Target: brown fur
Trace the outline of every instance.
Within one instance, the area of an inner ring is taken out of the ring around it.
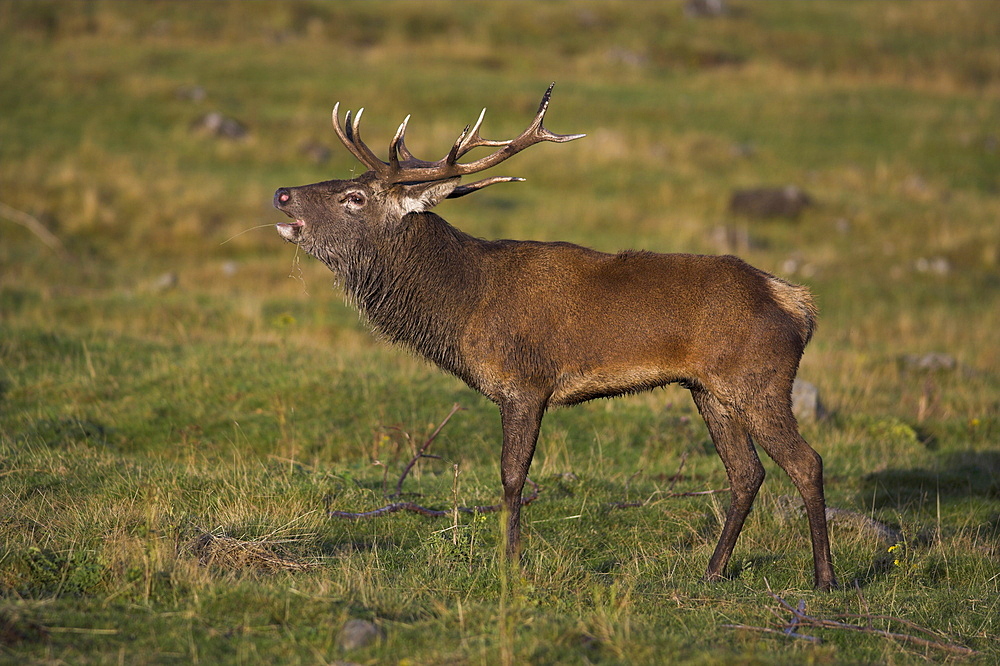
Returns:
[[[456,191],[458,178],[421,183],[392,183],[372,170],[358,178],[277,190],[274,205],[295,221],[279,225],[280,234],[327,264],[342,282],[347,293],[376,332],[419,353],[498,404],[504,434],[501,469],[507,525],[507,554],[516,559],[520,548],[520,499],[544,412],[551,407],[638,392],[677,382],[690,389],[726,468],[732,488],[732,503],[705,577],[720,579],[765,474],[753,444],[762,447],[791,477],[805,500],[813,547],[816,586],[827,589],[835,585],[826,526],[821,457],[800,437],[791,409],[790,391],[803,351],[815,328],[816,310],[808,290],[765,273],[732,256],[708,256],[630,251],[608,254],[567,243],[477,239],[453,227],[429,209]]]

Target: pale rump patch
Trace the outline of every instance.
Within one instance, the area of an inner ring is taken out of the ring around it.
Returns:
[[[790,283],[774,276],[768,276],[768,284],[772,294],[779,307],[793,317],[800,323],[803,333],[803,345],[809,341],[815,328],[818,311],[811,293],[806,287]]]

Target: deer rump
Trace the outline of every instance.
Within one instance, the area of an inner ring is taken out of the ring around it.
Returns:
[[[333,126],[344,145],[370,170],[357,178],[277,190],[274,205],[293,221],[277,224],[279,233],[328,265],[340,279],[348,295],[375,330],[421,354],[483,393],[499,406],[504,437],[501,460],[507,558],[515,561],[520,553],[520,498],[546,408],[642,391],[678,382],[690,390],[729,476],[732,498],[720,539],[706,571],[706,579],[721,578],[765,473],[753,444],[760,446],[788,473],[805,501],[813,550],[815,585],[826,590],[836,585],[827,532],[821,458],[800,436],[791,408],[791,389],[802,353],[815,328],[816,312],[809,290],[758,270],[736,257],[626,251],[611,255],[568,243],[477,239],[457,229],[429,210],[442,201],[517,178],[495,177],[460,186],[460,177],[487,169],[538,142],[568,142],[584,135],[557,135],[541,126],[552,90],[550,86],[531,125],[509,142],[485,140],[478,133],[484,117],[463,131],[446,157],[433,163],[415,158],[405,146],[406,117],[390,144],[388,163],[379,160],[360,139],[360,112],[342,128],[336,106]],[[492,154],[466,164],[457,160],[479,146],[495,148]]]

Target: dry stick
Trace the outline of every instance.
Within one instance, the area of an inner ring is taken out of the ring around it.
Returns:
[[[778,635],[786,637],[810,641],[819,644],[823,642],[821,638],[793,632],[787,630],[781,630],[768,627],[761,627],[738,624],[724,624],[720,627],[726,628],[744,630],[748,630]]]
[[[822,619],[806,614],[804,601],[800,601],[798,608],[793,607],[777,595],[770,591],[767,593],[793,614],[793,619],[787,626],[791,628],[802,626],[809,626],[819,628],[840,629],[876,635],[911,643],[925,647],[931,647],[950,652],[967,655],[979,654],[975,650],[953,643],[929,640],[915,636],[879,629],[869,626],[854,625],[832,620]],[[927,634],[936,635],[933,631],[899,618],[888,616],[860,616],[844,614],[848,617],[862,617],[869,620],[875,618],[898,622]]]
[[[671,478],[666,493],[661,494],[657,493],[661,498],[668,498],[707,495],[729,491],[731,487],[699,491],[677,492],[672,492],[673,488],[681,476],[682,471],[686,462],[689,452],[685,451],[681,458],[677,471]],[[651,496],[645,500],[639,501],[613,502],[609,504],[609,508],[614,509],[634,508],[644,506],[649,503]],[[626,487],[631,481],[638,473],[632,476],[626,484]]]
[[[432,517],[445,517],[453,514],[454,509],[442,510],[429,509],[413,502],[398,502],[366,512],[350,512],[335,510],[328,511],[328,516],[354,520],[378,517],[404,510]],[[501,503],[492,505],[467,507],[461,506],[457,507],[457,511],[468,514],[487,513],[498,512],[502,507]],[[529,505],[538,498],[540,487],[529,478],[525,481],[532,486],[532,493],[526,497],[521,497],[521,506]]]
[[[667,489],[668,492],[672,492],[674,487],[679,479],[680,479],[685,465],[691,449],[685,450],[680,459],[677,470],[674,475],[670,479],[670,483]]]
[[[794,614],[791,622],[789,622],[785,629],[785,633],[791,635],[799,632],[794,631],[798,628],[800,623],[799,618],[799,614]],[[805,613],[805,600],[800,600],[797,606],[799,613]]]
[[[417,452],[405,467],[398,481],[395,492],[387,497],[399,497],[402,493],[402,485],[407,475],[419,459],[423,457],[431,457],[423,455],[431,444],[455,413],[464,409],[456,402],[449,413],[421,446]]]
[[[328,510],[327,516],[353,520],[377,517],[401,511],[408,511],[431,517],[444,517],[450,515],[454,515],[458,512],[469,514],[490,513],[500,511],[502,504],[469,507],[455,506],[450,510],[434,510],[408,501],[393,503],[367,512],[350,512],[335,510]],[[464,409],[456,402],[449,413],[431,434],[404,468],[396,487],[396,492],[387,497],[397,497],[402,495],[402,485],[407,475],[419,459],[427,457],[437,457],[426,454],[427,449],[455,413]],[[532,493],[520,500],[521,506],[528,505],[538,498],[540,487],[529,478],[525,480],[532,488]]]
[[[67,257],[68,253],[60,240],[45,227],[38,219],[31,215],[0,202],[0,216],[25,227],[38,238],[47,246],[58,254],[63,257]]]
[[[840,618],[850,618],[868,620],[868,628],[873,628],[871,624],[871,620],[876,619],[897,622],[920,632],[945,640],[948,638],[939,631],[923,627],[905,619],[892,616],[877,614],[863,614],[839,613],[832,616]]]

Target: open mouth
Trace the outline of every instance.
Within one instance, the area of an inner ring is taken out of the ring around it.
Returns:
[[[288,221],[275,223],[276,229],[283,238],[290,241],[296,241],[300,237],[301,231],[305,225],[304,221],[300,219],[294,219]]]

